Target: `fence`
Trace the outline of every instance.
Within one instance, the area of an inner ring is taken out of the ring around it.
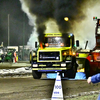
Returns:
[[[18,46],[18,60],[21,61],[29,61],[29,58],[30,50],[28,46]]]

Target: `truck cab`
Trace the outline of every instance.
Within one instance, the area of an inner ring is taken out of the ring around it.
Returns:
[[[71,72],[72,77],[76,77],[73,75],[75,75],[77,66],[76,65],[75,48],[74,39],[74,35],[71,33],[46,33],[45,32],[43,41],[39,43],[39,47],[38,48],[35,56],[33,56],[37,59],[34,60],[33,58],[31,65],[32,63],[32,72],[33,78],[38,79],[40,79],[43,72],[44,73],[57,72],[64,73],[65,76],[68,70],[72,71]]]

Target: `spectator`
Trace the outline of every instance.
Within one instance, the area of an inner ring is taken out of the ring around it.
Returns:
[[[96,83],[100,82],[100,73],[97,74],[92,76],[87,79],[87,81],[89,84],[92,83]],[[100,93],[99,95],[97,100],[100,100]]]
[[[16,63],[17,59],[16,58],[16,51],[14,51],[13,57],[14,55],[13,59],[13,63]]]

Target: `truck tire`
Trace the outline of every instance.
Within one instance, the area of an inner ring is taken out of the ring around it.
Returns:
[[[69,70],[71,70],[72,76],[71,78],[75,78],[75,77],[77,70],[78,64],[76,63],[76,59],[73,55],[72,60],[72,66],[71,64],[72,68]]]
[[[86,77],[87,79],[90,75],[90,64],[88,60],[86,58],[85,63],[85,71]]]
[[[74,57],[72,57],[72,62],[66,66],[69,68],[71,69],[69,69],[64,72],[64,76],[70,78],[75,78],[75,77],[77,70],[78,64],[76,62],[76,58]]]
[[[69,64],[70,67],[72,67],[64,72],[64,76],[68,78],[75,78],[77,66],[76,64],[72,65],[74,64]]]
[[[32,70],[32,74],[34,79],[40,79],[42,75],[43,74],[37,71]]]

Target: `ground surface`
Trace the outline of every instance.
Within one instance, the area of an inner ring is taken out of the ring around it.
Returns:
[[[38,80],[33,79],[31,73],[31,68],[23,67],[22,65],[22,68],[12,69],[1,69],[0,72],[0,100],[51,100],[52,93],[55,81],[55,79],[50,79],[52,80],[46,79],[46,74],[43,74],[42,79]],[[62,84],[64,100],[96,100],[99,93],[100,87],[100,83],[96,84],[88,84],[86,80],[74,80],[62,79]],[[1,67],[4,67],[4,63],[3,66]],[[24,64],[25,66],[27,65],[25,64]],[[5,67],[7,67],[6,65]],[[17,67],[17,64],[16,65]]]
[[[52,93],[55,80],[49,80],[45,79],[37,80],[33,79],[32,76],[26,76],[28,77],[6,78],[0,78],[0,100],[50,100]],[[79,99],[76,97],[80,97],[80,98],[85,95],[91,95],[92,97],[92,99],[90,100],[95,100],[96,96],[93,96],[94,93],[98,94],[100,89],[100,84],[87,84],[86,80],[79,80],[81,81],[73,80],[62,80],[62,81],[63,90],[64,100],[74,100],[74,97],[78,99],[78,100],[82,100],[83,99]]]

